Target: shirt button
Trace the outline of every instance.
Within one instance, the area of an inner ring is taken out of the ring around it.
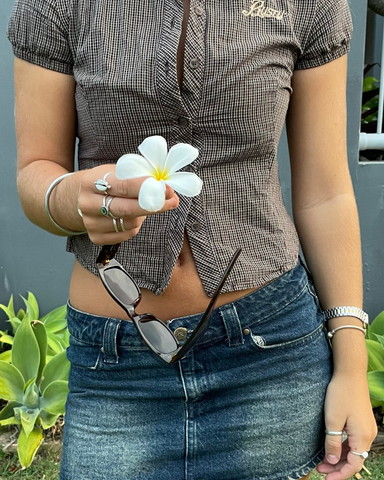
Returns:
[[[204,12],[203,8],[199,6],[196,6],[194,10],[196,15],[199,16],[201,16]]]
[[[195,232],[199,232],[201,229],[201,224],[199,222],[195,222],[191,225],[191,229]]]
[[[187,328],[183,327],[178,327],[174,332],[174,334],[178,341],[181,341],[186,339],[188,331],[187,332]]]
[[[183,117],[179,117],[178,120],[178,125],[181,127],[187,127],[189,124],[189,122],[187,118]]]
[[[190,66],[193,70],[194,69],[198,68],[200,64],[200,60],[197,58],[195,58],[190,60]]]

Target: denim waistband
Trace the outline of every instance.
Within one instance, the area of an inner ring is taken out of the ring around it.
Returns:
[[[209,327],[203,338],[199,342],[200,346],[218,340],[223,337],[227,337],[229,346],[243,343],[242,331],[275,314],[292,302],[300,295],[312,277],[300,257],[295,267],[261,288],[231,303],[226,304],[214,310],[210,319]],[[132,322],[111,317],[102,317],[77,310],[68,303],[67,320],[70,334],[82,343],[97,346],[103,346],[108,339],[108,343],[113,340],[118,346],[137,347],[144,346]],[[202,313],[171,319],[167,323],[172,330],[182,327],[186,328],[189,333],[193,331],[202,317]]]

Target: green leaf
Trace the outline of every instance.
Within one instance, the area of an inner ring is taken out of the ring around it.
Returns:
[[[64,318],[60,318],[62,319],[57,319],[52,321],[47,324],[48,323],[44,323],[44,324],[46,327],[47,331],[52,332],[50,333],[55,333],[59,332],[63,330],[67,327],[67,320]]]
[[[17,330],[21,323],[21,320],[19,318],[15,317],[9,320],[12,326],[13,334],[14,335],[16,334]]]
[[[39,414],[40,409],[38,408],[32,409],[25,406],[15,407],[15,417],[21,419],[21,423],[27,437],[28,437],[34,428],[35,426],[36,420]]]
[[[42,380],[40,386],[41,391],[44,392],[47,386],[53,382],[60,380],[68,381],[68,376],[70,367],[70,363],[66,356],[66,352],[64,351],[53,357],[51,361],[45,366],[42,376]]]
[[[3,361],[8,362],[6,363],[11,363],[11,350],[7,350],[1,353],[0,354],[0,360]]]
[[[373,371],[367,373],[370,396],[373,400],[380,401],[384,401],[384,371]]]
[[[0,338],[0,342],[7,343],[5,344],[13,345],[14,339],[15,338],[9,335],[2,335]]]
[[[35,321],[32,325],[32,330],[36,338],[37,342],[39,346],[40,356],[40,360],[39,369],[36,382],[39,385],[42,372],[46,364],[47,351],[48,347],[47,342],[47,333],[44,324],[39,321]]]
[[[20,463],[24,467],[28,467],[32,462],[36,453],[42,442],[44,437],[41,427],[36,426],[28,437],[22,429],[18,439],[18,455]]]
[[[368,371],[384,370],[384,349],[381,344],[377,342],[372,340],[366,339],[366,343],[368,355]]]
[[[383,356],[384,354],[384,335],[380,335],[376,333],[374,333],[374,335],[379,343],[382,347],[383,351]]]
[[[3,420],[0,420],[0,426],[13,425],[21,425],[21,420],[20,420],[13,416]]]
[[[57,414],[53,415],[43,410],[41,412],[40,410],[39,418],[44,429],[48,429],[54,426],[59,416],[59,414]]]
[[[5,312],[9,319],[14,317],[15,316],[13,311],[6,306],[2,304],[0,304],[0,309],[1,309]]]
[[[49,384],[45,389],[42,396],[40,400],[40,408],[52,414],[65,414],[65,405],[68,393],[68,382],[66,381],[59,380]]]
[[[35,307],[34,306],[31,302],[20,295],[24,302],[26,306],[26,313],[24,318],[27,317],[31,321],[38,320],[38,317],[36,317]]]
[[[370,325],[369,325],[367,334],[367,338],[372,340],[376,340],[376,338],[373,334],[384,335],[384,311],[381,312],[381,313],[377,315]]]
[[[67,346],[65,344],[64,340],[57,335],[47,331],[47,336],[48,344],[55,353],[59,353],[65,350],[66,350]]]
[[[377,87],[376,83],[378,83],[378,80],[373,77],[370,76],[365,78],[363,84],[363,92],[365,92],[376,89]]]
[[[26,313],[23,309],[19,309],[19,310],[16,316],[21,320],[23,320],[24,317]]]
[[[0,422],[3,420],[5,420],[14,416],[14,408],[17,407],[21,406],[21,404],[17,402],[9,402],[0,412]]]
[[[36,385],[36,378],[32,378],[26,385],[24,389],[23,404],[25,406],[32,409],[40,407],[39,406],[39,393],[38,389]]]
[[[38,343],[32,329],[31,323],[26,315],[23,320],[15,335],[12,351],[12,364],[19,369],[20,373],[23,375],[25,382],[38,375],[40,360],[40,351]]]
[[[8,309],[13,313],[13,317],[15,316],[14,305],[13,299],[13,295],[11,295],[8,305]]]
[[[0,361],[0,397],[8,401],[16,401],[21,403],[23,399],[24,379],[22,375],[18,369],[13,365],[3,361]]]
[[[43,317],[41,320],[46,326],[46,327],[52,322],[66,318],[67,308],[66,304],[61,306],[53,310]]]
[[[28,301],[31,306],[33,310],[34,316],[35,318],[33,319],[38,320],[39,318],[39,307],[35,296],[30,292],[28,292]]]

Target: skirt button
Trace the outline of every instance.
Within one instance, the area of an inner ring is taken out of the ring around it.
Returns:
[[[188,331],[187,332],[187,328],[183,327],[178,327],[174,332],[174,334],[177,339],[177,340],[181,341],[186,339]]]

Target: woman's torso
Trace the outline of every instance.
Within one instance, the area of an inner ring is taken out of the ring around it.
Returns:
[[[165,321],[174,318],[198,313],[204,311],[208,305],[210,300],[203,287],[196,268],[187,235],[185,234],[182,248],[172,274],[171,280],[165,292],[159,296],[146,289],[142,289],[142,299],[136,311],[142,313],[150,312]],[[106,291],[101,283],[100,279],[83,267],[76,260],[72,276],[70,288],[70,303],[77,309],[98,315],[127,319],[125,312],[116,304]],[[178,86],[182,86],[185,36],[189,13],[190,0],[183,0],[184,8],[184,16],[177,57]],[[217,306],[232,302],[256,289],[251,288],[245,290],[223,293],[218,300]]]

